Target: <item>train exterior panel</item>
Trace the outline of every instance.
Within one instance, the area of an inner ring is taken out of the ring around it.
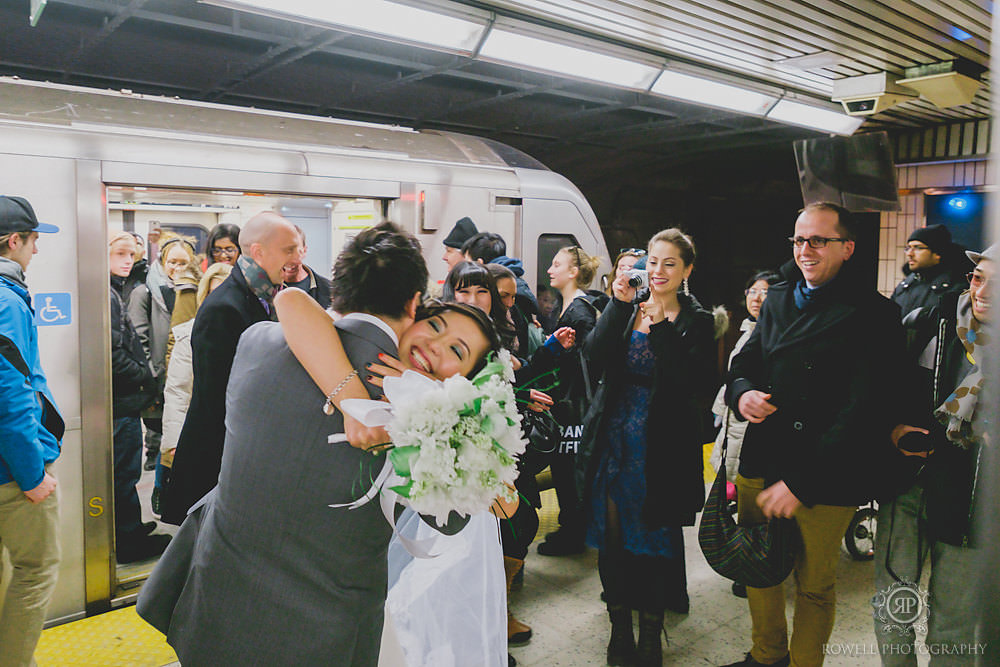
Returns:
[[[575,185],[514,149],[475,137],[333,120],[0,78],[0,171],[4,194],[25,196],[43,221],[61,226],[61,233],[43,237],[27,275],[38,317],[42,362],[68,427],[56,471],[59,482],[63,558],[58,588],[49,613],[52,624],[96,613],[131,600],[151,566],[127,569],[115,565],[113,538],[110,369],[107,234],[125,228],[145,235],[157,225],[199,235],[218,222],[242,222],[265,207],[285,214],[307,232],[310,265],[325,275],[343,244],[359,230],[386,218],[398,222],[421,239],[433,282],[445,278],[442,242],[456,220],[469,215],[481,230],[499,233],[508,241],[509,254],[523,259],[528,284],[545,284],[545,271],[555,249],[573,241],[610,262],[595,215]]]

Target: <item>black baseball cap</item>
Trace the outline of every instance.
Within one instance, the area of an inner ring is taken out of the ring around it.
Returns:
[[[0,196],[0,236],[13,233],[34,231],[42,233],[55,233],[59,231],[58,226],[39,222],[33,209],[29,202],[25,198],[14,196]]]

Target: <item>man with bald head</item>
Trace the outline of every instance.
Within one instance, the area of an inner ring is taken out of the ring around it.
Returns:
[[[215,486],[220,469],[225,435],[226,389],[238,341],[243,331],[254,323],[273,319],[273,298],[282,283],[282,267],[298,256],[300,239],[295,227],[283,217],[272,212],[263,212],[250,219],[240,231],[239,242],[242,253],[229,277],[205,299],[198,311],[191,334],[192,358],[194,376],[191,402],[178,442],[170,478],[162,497],[162,521],[180,525],[190,507]]]

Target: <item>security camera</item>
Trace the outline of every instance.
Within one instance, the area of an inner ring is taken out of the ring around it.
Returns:
[[[846,113],[853,116],[876,114],[898,104],[917,98],[913,92],[895,83],[887,72],[878,73],[841,79],[834,82],[832,100],[842,104]]]

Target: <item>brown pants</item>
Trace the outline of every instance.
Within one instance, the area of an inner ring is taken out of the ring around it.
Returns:
[[[55,587],[59,569],[60,551],[58,536],[58,488],[39,504],[32,504],[15,482],[0,485],[0,551],[6,550],[12,566],[12,574],[0,610],[0,667],[21,667],[35,664],[33,653],[43,627],[49,602]]]
[[[823,665],[823,645],[829,640],[835,619],[836,596],[835,592],[836,570],[841,540],[857,508],[825,505],[816,505],[810,508],[800,507],[795,516],[802,538],[794,569],[794,574],[797,588],[791,642],[789,646],[785,607],[785,597],[782,585],[766,588],[747,587],[748,600],[752,621],[752,658],[763,664],[771,664],[790,654],[792,667],[810,667]],[[764,479],[737,476],[739,524],[754,525],[765,520],[755,498],[764,488]]]

